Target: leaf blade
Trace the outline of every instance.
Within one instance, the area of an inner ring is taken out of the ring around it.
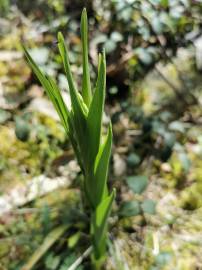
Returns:
[[[88,135],[90,142],[92,146],[89,153],[89,157],[88,158],[90,163],[94,162],[96,156],[100,145],[101,134],[102,120],[103,113],[104,107],[105,94],[106,82],[106,64],[104,52],[103,54],[99,56],[99,61],[98,78],[97,80],[95,92],[89,109],[88,118],[87,116]]]
[[[64,69],[66,74],[70,92],[71,101],[73,110],[75,114],[81,115],[81,116],[85,114],[80,103],[80,100],[74,84],[69,61],[68,51],[65,45],[64,38],[61,32],[59,32],[58,35],[58,46],[60,54],[62,58]]]
[[[24,52],[24,53],[31,68],[43,87],[48,96],[52,102],[61,120],[66,131],[67,133],[68,131],[68,126],[67,121],[66,119],[69,113],[67,108],[63,100],[59,90],[57,86],[51,78],[51,83],[50,81],[50,77],[47,76],[43,74],[43,73],[37,65],[25,47],[25,46],[22,45]],[[62,111],[61,112],[61,108],[59,105],[61,102],[63,105]]]
[[[48,250],[54,243],[56,241],[57,241],[60,236],[68,229],[69,225],[61,225],[50,232],[46,237],[43,242],[39,247],[33,254],[29,259],[27,263],[22,267],[22,270],[31,270],[34,266]]]
[[[94,198],[94,204],[97,206],[100,201],[102,201],[107,194],[107,181],[109,162],[111,153],[112,143],[112,129],[111,124],[108,129],[108,133],[105,141],[103,145],[100,149],[96,158],[94,172],[94,179],[93,183],[91,183],[93,186],[93,190],[95,195]]]
[[[81,33],[82,45],[83,67],[83,71],[82,90],[82,94],[84,101],[89,108],[90,104],[92,97],[91,87],[90,78],[89,66],[88,59],[88,33],[87,14],[85,7],[82,12],[81,21]]]
[[[109,196],[99,204],[95,211],[93,216],[92,217],[92,229],[91,227],[93,238],[93,242],[95,250],[95,257],[99,258],[102,257],[105,252],[106,246],[106,238],[107,224],[107,220],[110,214],[113,202],[116,194],[115,189],[113,189],[113,190]]]
[[[64,38],[61,32],[59,32],[58,35],[58,46],[60,54],[62,58],[63,63],[69,86],[72,109],[73,113],[71,118],[73,119],[72,124],[74,129],[74,133],[75,141],[77,141],[78,147],[80,147],[79,151],[81,154],[83,161],[82,159],[82,164],[87,160],[83,158],[85,155],[87,151],[87,147],[86,142],[83,138],[83,136],[86,137],[86,120],[88,111],[81,95],[77,92],[74,84],[69,62],[68,51],[65,45]],[[84,169],[85,166],[81,165]]]

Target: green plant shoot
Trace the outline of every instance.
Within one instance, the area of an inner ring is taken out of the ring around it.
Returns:
[[[109,193],[107,185],[108,172],[112,143],[112,128],[110,123],[105,138],[102,134],[102,121],[104,106],[106,83],[106,67],[105,52],[99,53],[98,74],[94,92],[92,93],[91,87],[89,66],[88,61],[88,33],[87,14],[84,8],[81,18],[81,34],[83,62],[83,71],[82,90],[80,95],[74,82],[70,67],[68,52],[62,33],[58,33],[58,47],[62,60],[69,87],[69,91],[71,100],[71,108],[67,108],[62,96],[59,88],[53,79],[41,71],[32,58],[25,47],[23,46],[25,55],[30,66],[45,90],[48,96],[52,102],[60,118],[62,124],[70,140],[84,177],[83,190],[91,212],[90,221],[90,231],[93,250],[92,259],[96,269],[104,260],[106,253],[107,227],[107,221],[110,214],[112,205],[115,195],[115,190]]]

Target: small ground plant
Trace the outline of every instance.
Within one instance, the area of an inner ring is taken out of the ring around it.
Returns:
[[[112,128],[110,123],[106,136],[102,136],[102,119],[104,107],[106,80],[106,67],[105,52],[99,53],[98,72],[98,76],[94,92],[91,90],[90,73],[88,63],[88,35],[87,14],[84,8],[81,18],[81,33],[83,61],[83,71],[82,90],[80,94],[73,79],[70,67],[68,53],[62,33],[58,33],[58,46],[64,67],[69,87],[69,91],[71,100],[71,108],[67,108],[60,91],[54,79],[43,73],[34,61],[24,46],[24,52],[29,64],[51,100],[58,114],[72,145],[79,164],[84,177],[82,190],[86,199],[90,213],[90,232],[93,250],[92,259],[92,264],[94,269],[99,269],[104,261],[106,254],[107,228],[107,222],[115,195],[115,190],[109,193],[107,185],[108,169],[111,151],[112,141]]]

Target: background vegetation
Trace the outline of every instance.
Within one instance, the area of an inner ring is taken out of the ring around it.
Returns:
[[[70,1],[64,0],[37,0],[32,2],[24,0],[1,0],[0,5],[0,192],[0,269],[11,270],[24,269],[66,270],[89,248],[88,229],[85,215],[82,208],[80,189],[81,175],[69,142],[52,106],[36,78],[27,65],[22,52],[22,42],[30,48],[29,52],[40,67],[57,80],[67,103],[69,98],[66,81],[56,44],[57,31],[62,31],[70,48],[70,60],[76,81],[81,82],[82,69],[81,42],[79,37],[80,15],[84,5],[87,9],[89,20],[90,59],[91,79],[96,81],[97,54],[104,46],[106,50],[107,70],[107,93],[105,125],[112,119],[114,139],[110,170],[110,186],[118,189],[110,220],[110,240],[108,244],[109,256],[104,269],[183,270],[202,269],[202,200],[201,196],[202,188],[202,92],[201,76],[202,62],[201,42],[202,28],[202,1],[174,0],[149,0],[145,1],[119,0]],[[89,269],[89,257],[86,257],[80,265],[74,269]]]

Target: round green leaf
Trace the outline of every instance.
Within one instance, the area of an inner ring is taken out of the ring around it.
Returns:
[[[136,176],[131,176],[127,177],[126,181],[127,181],[128,186],[132,189],[134,193],[141,194],[146,188],[148,184],[148,177],[147,177],[143,175],[140,175]]]
[[[17,138],[22,141],[27,141],[29,138],[30,133],[31,129],[30,131],[30,126],[28,122],[22,118],[16,117],[15,122],[15,133]]]
[[[129,202],[124,202],[120,207],[119,211],[119,215],[122,217],[127,217],[139,215],[141,212],[140,206],[139,202],[135,201],[127,201]]]
[[[152,215],[156,213],[156,202],[150,199],[148,199],[144,201],[141,205],[141,207],[144,213],[150,214]]]
[[[155,261],[155,263],[159,266],[164,266],[169,263],[169,262],[172,258],[172,254],[169,252],[167,252],[163,251],[165,252],[161,252],[156,256]]]
[[[137,166],[140,162],[141,161],[139,156],[137,154],[133,153],[131,153],[127,158],[127,162],[128,166],[133,167],[133,166]]]
[[[4,124],[11,116],[11,113],[6,111],[2,109],[0,109],[0,124]]]

